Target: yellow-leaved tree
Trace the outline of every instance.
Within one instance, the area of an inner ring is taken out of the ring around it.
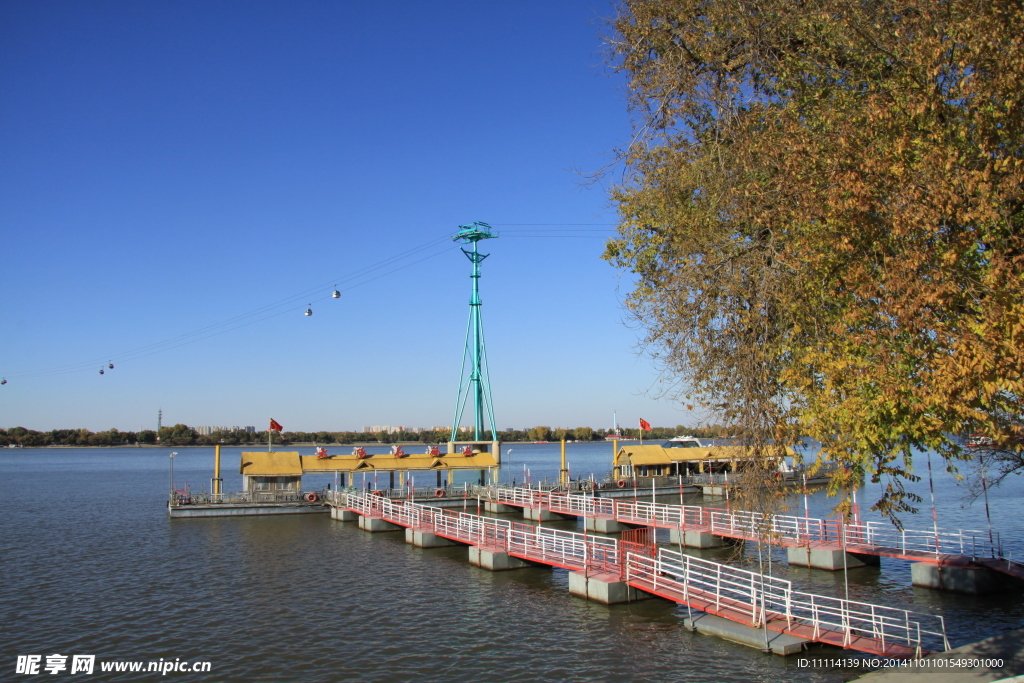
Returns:
[[[903,489],[916,449],[934,449],[951,465],[968,456],[961,435],[978,432],[992,438],[991,451],[1005,474],[1024,465],[1024,9],[1010,0],[883,0],[856,3],[834,0],[626,0],[608,42],[617,68],[627,73],[637,128],[635,142],[622,152],[627,173],[612,194],[621,216],[620,235],[609,243],[604,257],[639,276],[626,306],[646,331],[649,351],[680,381],[679,388],[720,414],[756,448],[808,436],[820,441],[822,457],[842,466],[832,484],[834,492],[865,473],[885,486],[875,508],[892,517],[912,508],[916,498]]]

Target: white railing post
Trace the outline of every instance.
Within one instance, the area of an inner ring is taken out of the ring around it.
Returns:
[[[757,627],[758,623],[758,593],[753,574],[751,574],[749,588],[751,600],[751,617],[754,627]],[[763,603],[763,595],[761,595],[761,599]]]
[[[884,656],[886,646],[885,641],[885,634],[884,630],[885,622],[883,617],[879,623],[879,631],[880,639],[882,647],[882,653]]]
[[[852,636],[852,631],[849,618],[849,610],[848,601],[844,600],[840,600],[840,617],[844,633],[844,646],[849,646]]]
[[[817,607],[815,603],[815,597],[812,593],[810,597],[811,621],[813,629],[812,634],[812,639],[816,640],[819,636],[818,623]]]
[[[718,565],[716,571],[716,609],[720,609],[721,599],[720,601],[721,578],[721,565]]]

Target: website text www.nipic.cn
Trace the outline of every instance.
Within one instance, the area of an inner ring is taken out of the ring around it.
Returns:
[[[91,674],[97,671],[102,672],[134,672],[157,673],[163,675],[170,673],[203,673],[211,671],[211,664],[208,660],[195,662],[165,659],[146,661],[96,661],[96,655],[64,655],[55,653],[51,655],[17,655],[15,673],[24,675],[49,674],[53,675],[63,673],[76,674],[80,673]]]

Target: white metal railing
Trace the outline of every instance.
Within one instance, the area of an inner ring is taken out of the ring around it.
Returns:
[[[573,480],[563,483],[547,480],[523,485],[527,488],[539,486],[543,490],[572,493],[576,492],[585,493],[596,489],[601,491],[619,489],[633,489],[650,491],[653,485],[662,494],[664,489],[683,487],[726,486],[736,481],[736,476],[728,473],[708,473],[643,476],[623,472],[619,479],[599,481],[585,479]],[[808,470],[802,468],[776,474],[776,482],[789,486],[802,484]],[[808,483],[820,482],[830,477],[831,471],[823,470],[806,479]],[[472,488],[482,489],[487,487],[471,485]]]
[[[340,489],[340,493],[369,493],[389,498],[402,499],[426,500],[434,498],[460,498],[465,497],[472,498],[476,496],[476,492],[479,487],[472,485],[416,486],[390,487],[377,487],[368,483],[363,487],[348,487]]]
[[[550,528],[515,524],[509,531],[507,549],[510,553],[536,561],[574,569],[588,569],[620,572],[620,562],[618,545],[615,539],[583,534]]]
[[[856,646],[857,638],[867,638],[881,643],[881,652],[893,644],[915,649],[919,655],[922,648],[949,650],[943,617],[793,590],[790,582],[661,548],[656,559],[633,553],[626,554],[626,580],[649,584],[654,590],[670,591],[682,597],[683,601],[698,600],[709,608],[740,615],[756,626],[785,621],[789,630],[796,625],[809,630],[816,641],[828,632],[840,636],[844,647]]]
[[[656,591],[666,589],[687,605],[694,599],[710,610],[760,626],[771,623],[777,630],[784,619],[787,631],[801,625],[816,640],[830,634],[840,634],[843,646],[865,648],[854,639],[866,638],[881,644],[881,652],[885,654],[887,645],[897,644],[917,650],[939,642],[944,649],[949,649],[942,617],[915,613],[905,610],[795,591],[789,581],[660,548],[655,558],[631,552],[624,557],[618,539],[545,527],[539,527],[443,509],[361,493],[330,492],[329,499],[361,514],[377,515],[395,524],[424,530],[465,543],[487,547],[495,547],[522,558],[563,567],[617,573],[628,581]]]
[[[485,492],[488,498],[496,502],[526,507],[548,509],[554,512],[584,516],[607,516],[622,522],[685,530],[697,528],[717,535],[756,540],[762,538],[785,545],[808,545],[815,544],[845,546],[854,551],[887,548],[904,554],[912,552],[935,556],[949,554],[975,558],[1002,558],[1002,550],[997,533],[990,544],[988,532],[960,529],[900,530],[885,522],[864,521],[846,522],[835,520],[787,515],[765,515],[755,512],[739,510],[734,511],[691,505],[680,505],[639,501],[622,501],[592,496],[497,486],[492,486]]]
[[[343,505],[363,515],[379,516],[385,520],[403,526],[428,531],[461,542],[495,548],[535,561],[571,568],[620,572],[617,540],[612,538],[545,527],[539,527],[460,512],[455,512],[404,501],[395,501],[379,496],[357,493],[335,492],[329,498],[332,503]]]
[[[207,492],[183,492],[177,491],[169,495],[171,507],[202,505],[271,503],[313,503],[322,501],[325,497],[326,491],[278,491],[225,492],[216,494]],[[305,497],[312,495],[316,496],[316,500],[310,501]]]

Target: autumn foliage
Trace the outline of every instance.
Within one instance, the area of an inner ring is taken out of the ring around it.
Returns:
[[[627,173],[612,195],[621,216],[620,236],[608,244],[606,258],[639,276],[627,306],[646,330],[651,352],[680,380],[679,390],[713,408],[757,443],[808,436],[821,440],[824,457],[848,466],[833,482],[837,490],[865,471],[887,486],[877,508],[890,515],[912,507],[901,481],[912,474],[910,455],[918,448],[933,448],[952,464],[964,456],[959,436],[978,431],[994,437],[997,449],[1019,457],[1024,441],[1024,103],[1024,9],[1020,2],[951,0],[857,2],[777,0],[633,0],[622,5],[609,44],[617,67],[628,74],[638,136],[622,154]]]

